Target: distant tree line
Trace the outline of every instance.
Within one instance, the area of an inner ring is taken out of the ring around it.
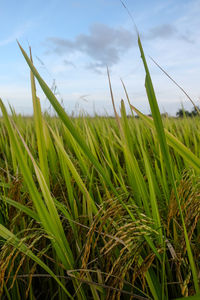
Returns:
[[[183,109],[185,108],[180,108],[176,113],[176,117],[181,118],[185,117],[183,116],[190,117],[194,117],[198,115],[198,114],[197,110],[193,107],[194,108],[190,111]],[[161,112],[161,117],[163,118],[167,118],[171,116],[166,112],[162,113]],[[132,118],[132,115],[128,114],[127,117],[128,118]],[[152,114],[150,113],[148,114],[147,115],[147,116],[152,117]],[[108,118],[116,118],[113,116],[108,116]],[[200,107],[198,106],[196,106],[199,111],[200,111]],[[139,118],[139,116],[137,115],[135,115],[135,118]],[[105,116],[102,117],[105,118]]]
[[[182,108],[181,108],[176,112],[176,116],[182,118],[184,116],[190,117],[197,116],[198,114],[197,110],[194,108],[193,107],[192,111],[185,110]],[[200,110],[200,109],[197,105],[197,109]]]

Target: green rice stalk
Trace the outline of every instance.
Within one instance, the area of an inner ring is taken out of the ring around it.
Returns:
[[[41,109],[40,101],[36,94],[36,89],[34,76],[31,70],[30,72],[31,84],[32,96],[34,115],[35,127],[37,139],[38,152],[39,156],[40,166],[42,172],[44,176],[48,186],[49,186],[49,174],[47,156],[44,134],[43,121]],[[32,63],[32,58],[31,49],[30,47],[30,59]]]
[[[51,90],[44,81],[39,74],[34,66],[26,53],[23,49],[19,43],[19,46],[24,57],[32,72],[37,79],[41,87],[45,94],[57,113],[64,124],[69,130],[72,135],[83,150],[89,159],[94,165],[97,170],[101,175],[114,193],[116,195],[118,194],[111,181],[107,174],[99,162],[94,156],[87,145],[85,141],[74,126],[72,122],[60,104]]]
[[[193,256],[189,241],[187,232],[182,211],[180,203],[180,200],[178,195],[172,166],[165,134],[163,125],[158,105],[153,86],[148,68],[145,57],[141,42],[139,35],[138,36],[138,43],[146,74],[145,85],[148,98],[151,109],[152,115],[161,148],[165,162],[167,170],[176,198],[179,209],[180,214],[183,227],[187,250],[189,260],[192,272],[196,293],[200,293],[200,290],[198,282],[198,276]]]
[[[0,236],[8,243],[29,257],[39,265],[48,273],[52,276],[63,290],[69,298],[70,299],[74,299],[61,282],[48,266],[41,260],[23,243],[10,231],[2,225],[0,223]]]

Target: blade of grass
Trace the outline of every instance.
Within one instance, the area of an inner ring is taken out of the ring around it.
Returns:
[[[24,205],[7,197],[3,197],[3,199],[0,199],[0,200],[4,201],[9,204],[13,206],[26,214],[37,221],[38,222],[40,222],[40,220],[36,212]]]
[[[24,159],[24,155],[8,116],[8,115],[2,101],[0,99],[0,105],[9,134],[11,140],[12,139],[15,150],[24,180],[29,190],[32,199],[42,224],[46,230],[47,234],[51,234],[54,238],[58,239],[56,244],[54,241],[54,246],[57,250],[60,257],[64,265],[68,268],[73,265],[73,256],[71,252],[67,241],[64,234],[60,228],[61,226],[59,223],[57,214],[52,199],[49,198],[48,188],[43,177],[41,172],[35,163],[35,170],[37,175],[42,189],[45,197],[46,205],[44,202],[36,187],[29,169]],[[59,246],[59,240],[61,244]],[[48,207],[47,210],[46,203]],[[61,237],[59,236],[61,232]],[[62,240],[63,237],[65,241]]]
[[[41,77],[32,63],[28,56],[19,43],[18,44],[23,55],[32,72],[37,79],[41,87],[45,94],[57,113],[64,124],[68,129],[82,149],[89,159],[94,165],[97,170],[101,175],[104,179],[105,181],[110,187],[115,195],[119,195],[118,194],[110,179],[104,169],[99,162],[94,156],[87,145],[85,141],[79,133],[74,126],[72,122],[61,105],[60,104],[54,94]]]
[[[32,98],[34,114],[35,127],[37,139],[38,150],[40,165],[41,170],[43,174],[48,185],[49,187],[49,174],[47,157],[47,153],[45,143],[42,114],[41,109],[40,101],[36,94],[36,92],[35,79],[33,74],[30,70],[31,86],[32,94]],[[30,59],[32,63],[32,57],[31,48],[29,48],[30,50]]]
[[[23,243],[10,231],[2,225],[0,223],[0,235],[4,240],[5,238],[6,242],[13,246],[17,249],[19,250],[27,256],[29,257],[39,265],[48,273],[52,276],[63,290],[69,298],[70,299],[74,299],[61,282],[48,266],[41,260]]]
[[[198,276],[193,256],[189,241],[189,240],[185,224],[184,219],[176,186],[170,156],[163,125],[158,105],[153,86],[145,57],[139,34],[138,35],[138,44],[140,51],[146,74],[145,85],[146,90],[154,122],[159,141],[165,162],[169,178],[171,182],[176,198],[179,209],[180,214],[183,227],[186,245],[189,260],[192,272],[196,293],[200,292],[198,281]]]
[[[12,123],[11,123],[4,105],[0,99],[0,105],[9,135],[13,142],[21,171],[23,175],[26,184],[28,188],[33,202],[35,206],[42,224],[50,238],[50,239],[58,257],[65,267],[67,271],[68,270],[73,268],[74,258],[61,223],[57,209],[46,182],[44,177],[41,171],[37,165],[30,151],[18,129],[14,126],[20,138],[21,143],[25,146],[26,151],[32,162],[45,202],[45,204],[33,180],[32,175],[29,168],[26,163],[21,145],[18,140],[13,127]],[[85,299],[85,297],[83,289],[79,289],[78,296],[79,299]],[[74,287],[76,290],[79,285],[78,280],[73,281]]]
[[[67,166],[70,170],[75,180],[80,188],[80,189],[85,196],[87,200],[88,211],[88,215],[92,221],[92,210],[94,214],[97,213],[97,209],[93,199],[91,197],[85,185],[82,180],[73,164],[63,146],[59,138],[54,132],[50,126],[49,127],[49,128],[53,136],[56,143],[56,145],[60,151],[61,154]]]
[[[169,145],[170,146],[182,156],[184,160],[186,160],[190,166],[194,168],[199,174],[200,171],[200,160],[195,154],[194,155],[190,149],[189,149],[183,144],[172,134],[166,129],[164,129],[166,137],[167,142]],[[143,114],[136,108],[132,105],[131,106],[132,108],[141,118],[149,127],[155,129],[155,126],[153,121],[152,118],[147,116]]]
[[[194,107],[198,114],[199,116],[200,114],[200,112],[198,108],[195,104],[194,102],[185,90],[170,76],[156,61],[151,57],[150,58],[159,69],[174,83],[186,96],[190,101]]]

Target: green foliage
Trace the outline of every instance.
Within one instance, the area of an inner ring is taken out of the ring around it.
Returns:
[[[188,117],[193,117],[198,116],[198,111],[194,108],[189,112],[190,111],[183,109],[185,108],[181,108],[176,112],[176,116],[182,118],[185,116]],[[200,110],[200,109],[197,105],[197,109]]]
[[[170,118],[160,114],[151,78],[139,37],[138,42],[146,74],[145,85],[153,119],[143,114],[132,106],[124,83],[122,82],[132,115],[127,117],[125,101],[121,100],[121,117],[115,112],[116,119],[103,117],[86,117],[70,118],[35,68],[32,61],[21,47],[21,50],[31,70],[31,82],[34,112],[34,118],[24,118],[12,111],[9,117],[2,100],[0,106],[3,116],[0,120],[0,205],[1,209],[0,220],[0,298],[5,299],[157,299],[172,299],[189,296],[194,299],[199,290],[200,222],[200,186],[199,182],[200,160],[199,118]],[[41,112],[40,101],[36,95],[35,78],[57,113],[57,117],[51,117]],[[108,72],[113,108],[115,106],[110,77]],[[134,118],[133,109],[138,114],[139,118]]]

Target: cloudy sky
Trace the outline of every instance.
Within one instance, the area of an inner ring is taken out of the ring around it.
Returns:
[[[69,113],[83,110],[91,114],[95,111],[100,114],[112,113],[112,107],[109,93],[106,66],[109,67],[115,100],[118,108],[121,98],[125,98],[120,79],[123,79],[128,91],[131,102],[145,113],[150,112],[144,86],[144,71],[137,44],[137,39],[132,20],[119,0],[21,0],[17,1],[12,0],[0,1],[0,96],[5,103],[10,103],[19,112],[31,115],[32,109],[29,74],[29,70],[20,52],[16,42],[17,38],[26,51],[31,45],[35,66],[50,87],[56,86],[56,94]],[[148,56],[151,56],[185,89],[198,106],[200,98],[200,0],[123,0],[135,21],[141,36],[145,53],[147,57],[157,97],[161,110],[174,114],[182,104],[189,110],[191,105],[184,95],[155,65]],[[42,102],[43,109],[49,109],[49,103],[38,86],[38,94]]]

